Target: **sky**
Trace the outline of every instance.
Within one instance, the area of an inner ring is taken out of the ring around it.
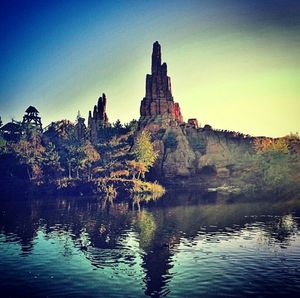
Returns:
[[[150,71],[152,45],[156,40],[160,42],[162,49],[162,60],[168,63],[168,74],[171,78],[174,100],[179,102],[184,119],[197,118],[201,125],[209,124],[214,128],[238,131],[255,136],[265,135],[275,137],[300,131],[300,0],[205,0],[99,1],[54,1],[26,1],[2,0],[0,6],[0,115],[4,123],[12,119],[21,120],[25,110],[30,104],[39,109],[44,127],[52,121],[64,119],[75,121],[78,111],[86,118],[102,93],[106,94],[108,101],[107,107],[109,120],[114,123],[119,118],[124,124],[134,118],[138,120],[140,102],[145,95],[145,77]]]

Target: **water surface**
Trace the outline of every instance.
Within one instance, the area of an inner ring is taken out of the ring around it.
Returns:
[[[165,196],[161,201],[145,206],[140,206],[122,202],[113,205],[106,204],[94,198],[18,198],[7,200],[3,198],[0,204],[0,281],[3,297],[163,297],[203,297],[228,296],[232,297],[251,296],[297,296],[300,292],[300,203],[294,202],[241,202],[229,203],[221,199],[206,197],[193,193],[178,193]]]

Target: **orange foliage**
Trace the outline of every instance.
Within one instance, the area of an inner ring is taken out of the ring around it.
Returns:
[[[279,152],[288,153],[288,144],[286,140],[287,139],[281,138],[276,139],[266,138],[256,138],[254,142],[254,147],[256,151],[256,152],[261,153],[269,151],[275,151]]]
[[[110,173],[110,177],[114,178],[119,177],[128,177],[129,175],[129,171],[127,170],[117,170],[119,171],[114,171]]]

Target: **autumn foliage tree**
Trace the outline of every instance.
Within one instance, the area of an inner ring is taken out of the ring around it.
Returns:
[[[298,183],[296,177],[297,168],[299,168],[299,157],[290,153],[287,138],[270,139],[272,138],[259,138],[254,141],[254,147],[256,154],[252,156],[251,160],[252,166],[252,170],[248,176],[255,183],[256,187],[260,191],[270,191],[277,194],[283,194],[293,190]]]
[[[286,139],[284,138],[275,139],[267,138],[258,138],[254,140],[254,145],[256,152],[260,153],[271,152],[275,152],[288,153],[289,149],[288,148],[288,144]]]
[[[41,143],[41,136],[37,133],[33,133],[30,137],[21,139],[20,141],[12,145],[12,147],[19,159],[21,163],[27,165],[27,173],[29,179],[40,179],[42,175],[42,166],[41,168],[44,153],[46,149]]]
[[[86,141],[83,147],[84,157],[82,161],[82,164],[83,168],[88,168],[88,179],[90,182],[91,177],[91,173],[92,165],[99,160],[100,160],[100,155],[90,141]]]
[[[136,158],[135,168],[137,169],[139,179],[142,174],[142,177],[144,177],[145,173],[148,172],[155,162],[158,156],[158,152],[155,151],[153,145],[151,141],[151,136],[149,131],[145,130],[144,129],[137,139],[136,146],[134,153]]]

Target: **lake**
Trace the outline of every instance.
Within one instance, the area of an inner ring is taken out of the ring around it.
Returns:
[[[259,198],[252,202],[228,202],[221,197],[209,196],[186,192],[168,193],[163,199],[146,205],[120,202],[111,205],[96,198],[74,198],[52,197],[1,199],[0,229],[0,271],[1,297],[190,297],[207,297],[224,296],[233,297],[298,296],[300,292],[300,202],[259,202]]]

